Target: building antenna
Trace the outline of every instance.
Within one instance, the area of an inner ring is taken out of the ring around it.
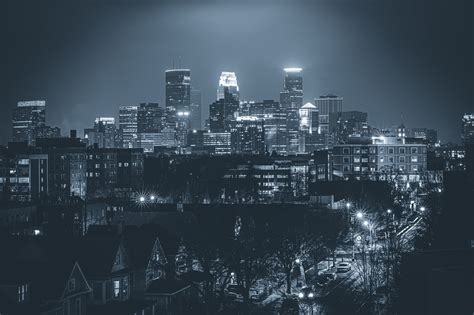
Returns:
[[[172,61],[172,69],[175,69],[175,63],[173,58]]]
[[[179,65],[179,69],[181,69],[181,56],[177,57],[180,59],[178,59]]]

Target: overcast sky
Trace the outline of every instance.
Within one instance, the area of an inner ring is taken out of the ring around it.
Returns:
[[[216,1],[88,0],[6,0],[6,10],[2,9],[7,26],[2,28],[2,46],[0,138],[1,144],[9,140],[11,110],[18,100],[43,99],[47,101],[47,124],[60,126],[65,135],[69,129],[78,129],[80,135],[84,128],[91,126],[95,117],[117,115],[119,106],[154,101],[164,104],[164,71],[180,58],[182,67],[191,68],[192,85],[202,90],[203,117],[207,115],[208,105],[215,99],[219,73],[224,70],[236,72],[242,99],[249,100],[277,99],[283,83],[283,67],[298,66],[303,68],[305,101],[311,101],[318,95],[333,93],[344,97],[344,110],[360,110],[369,112],[369,123],[377,127],[397,125],[402,121],[408,127],[426,127],[438,129],[441,140],[459,142],[461,116],[465,112],[474,112],[473,49],[474,7],[471,0],[365,0],[278,1],[272,0],[235,1],[225,0]]]

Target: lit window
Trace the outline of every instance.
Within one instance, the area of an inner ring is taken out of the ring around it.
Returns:
[[[26,284],[24,285],[20,285],[18,288],[18,302],[22,302],[26,300],[26,296],[28,288],[28,285]]]
[[[114,280],[113,283],[113,291],[114,297],[119,297],[120,295],[120,280]]]

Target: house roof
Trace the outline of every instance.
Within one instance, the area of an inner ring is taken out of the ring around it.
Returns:
[[[186,282],[191,283],[202,283],[208,279],[209,279],[209,275],[203,272],[194,270],[192,270],[180,275],[180,279]]]
[[[88,308],[88,314],[93,315],[97,314],[98,315],[106,314],[123,315],[135,314],[150,307],[156,303],[154,301],[146,300],[140,300],[133,299],[125,301],[113,301],[108,303],[104,305],[92,306]]]
[[[118,236],[103,236],[99,237],[93,236],[89,236],[84,238],[76,240],[72,246],[71,250],[73,251],[72,255],[76,256],[83,270],[86,277],[95,277],[106,276],[110,274],[120,245],[122,241]]]
[[[159,279],[152,281],[145,294],[156,295],[173,295],[181,291],[190,287],[190,284],[186,283],[185,281],[172,279]]]

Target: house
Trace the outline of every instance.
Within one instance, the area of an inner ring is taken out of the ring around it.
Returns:
[[[10,255],[5,255],[0,262],[0,314],[58,314],[81,315],[87,314],[88,299],[91,289],[78,262],[60,254],[50,243],[41,238],[4,238],[1,242],[2,249]]]

